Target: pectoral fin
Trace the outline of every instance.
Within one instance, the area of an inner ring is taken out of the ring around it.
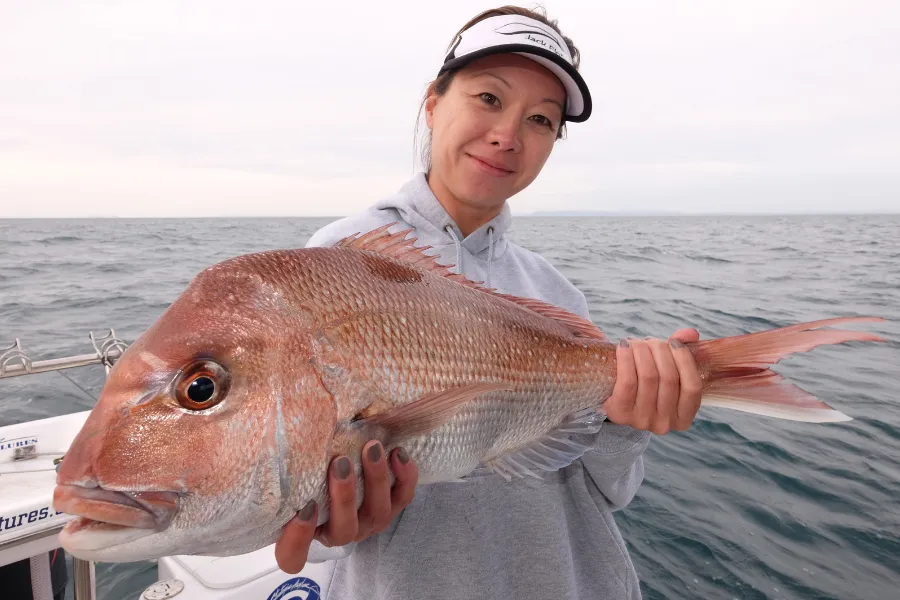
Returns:
[[[468,402],[483,394],[512,389],[509,384],[483,382],[472,384],[426,396],[407,404],[372,416],[357,422],[359,426],[384,430],[392,443],[427,434],[447,422]]]

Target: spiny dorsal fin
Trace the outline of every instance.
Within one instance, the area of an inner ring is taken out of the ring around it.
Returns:
[[[417,267],[424,271],[429,271],[442,276],[455,275],[448,266],[444,266],[437,263],[435,257],[424,254],[425,250],[431,249],[431,246],[415,247],[416,238],[405,239],[406,235],[414,230],[410,228],[391,234],[387,232],[390,227],[398,224],[398,222],[392,222],[362,235],[358,232],[337,242],[334,246],[375,252],[383,256],[392,258]]]
[[[413,229],[409,228],[390,234],[388,230],[399,222],[393,222],[362,234],[358,232],[337,242],[334,246],[375,252],[383,256],[399,260],[423,270],[445,277],[455,282],[504,299],[554,320],[568,328],[574,336],[585,338],[607,341],[605,334],[590,321],[554,305],[536,299],[526,298],[500,293],[482,286],[482,282],[475,282],[462,275],[450,271],[456,265],[440,265],[435,258],[424,253],[432,246],[415,247],[416,238],[405,238]]]

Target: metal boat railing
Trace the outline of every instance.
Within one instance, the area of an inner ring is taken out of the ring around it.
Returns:
[[[14,343],[4,348],[0,348],[0,379],[17,376],[85,366],[96,364],[104,364],[107,375],[112,365],[121,355],[127,347],[126,343],[117,337],[114,330],[110,329],[108,334],[100,338],[96,337],[93,331],[90,332],[90,339],[94,349],[94,353],[36,361],[32,360],[22,349],[20,339],[16,337]]]
[[[97,338],[92,330],[89,335],[94,353],[42,360],[33,360],[23,349],[19,338],[15,338],[15,343],[0,349],[0,379],[100,364],[104,366],[107,376],[115,361],[127,350],[127,343],[117,337],[114,329],[110,329],[108,334]],[[95,565],[92,561],[86,561],[73,557],[73,572],[72,576],[75,600],[96,600],[96,588]],[[4,547],[16,546],[27,541],[58,535],[63,525],[52,529],[32,534],[24,538],[19,538],[6,543]]]

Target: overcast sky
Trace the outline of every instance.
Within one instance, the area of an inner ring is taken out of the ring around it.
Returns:
[[[398,187],[414,173],[413,130],[424,87],[436,73],[447,44],[463,22],[494,3],[465,1],[283,2],[217,0],[213,1],[0,2],[0,216],[153,216],[338,215],[360,210]],[[708,212],[900,212],[900,1],[549,0],[543,4],[583,52],[582,71],[594,96],[594,114],[585,124],[572,124],[535,183],[511,201],[515,213],[558,209]]]

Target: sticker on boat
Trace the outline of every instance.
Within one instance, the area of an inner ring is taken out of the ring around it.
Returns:
[[[63,513],[54,511],[51,506],[46,506],[41,508],[15,514],[0,514],[0,533],[50,518]]]
[[[306,577],[296,577],[285,581],[276,588],[269,596],[266,600],[320,600],[320,586],[313,580]]]
[[[8,439],[0,438],[0,451],[11,449],[16,449],[35,445],[39,442],[36,436],[23,436],[23,437]]]

